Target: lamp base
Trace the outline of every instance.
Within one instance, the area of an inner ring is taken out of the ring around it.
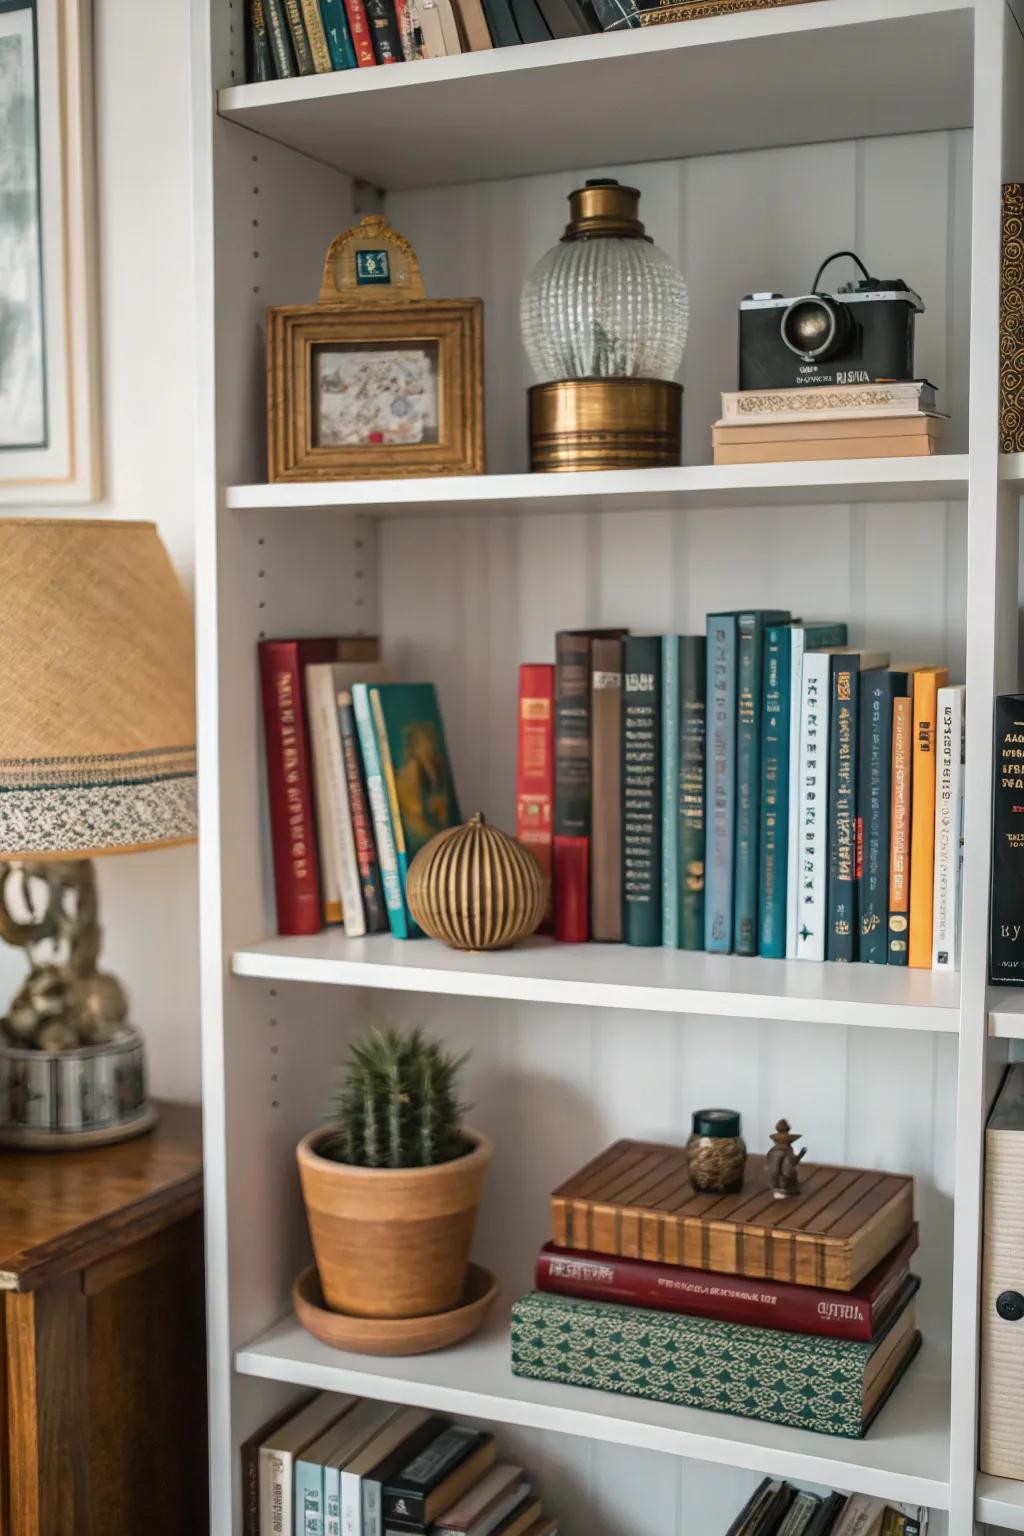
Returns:
[[[143,1038],[135,1029],[125,1025],[117,1041],[58,1053],[0,1045],[0,1145],[49,1150],[64,1150],[125,1140],[145,1133],[156,1123],[156,1113],[147,1098]]]
[[[675,382],[640,378],[590,378],[558,381],[534,386],[528,390],[531,469],[535,472],[566,472],[674,466],[681,464],[682,386]]]
[[[0,1125],[0,1147],[43,1152],[64,1152],[90,1149],[134,1139],[148,1133],[159,1123],[159,1116],[152,1104],[147,1104],[138,1119],[101,1129],[84,1130],[76,1132],[46,1131]]]

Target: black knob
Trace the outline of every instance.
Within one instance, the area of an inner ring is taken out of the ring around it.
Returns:
[[[1014,1322],[1024,1319],[1024,1295],[1017,1291],[1007,1290],[999,1295],[996,1302],[996,1309],[999,1316],[1004,1320]]]

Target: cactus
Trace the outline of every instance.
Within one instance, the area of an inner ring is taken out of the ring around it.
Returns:
[[[459,1156],[466,1148],[461,1136],[461,1117],[465,1108],[457,1097],[457,1077],[467,1057],[454,1057],[416,1028],[405,1034],[390,1028],[384,1031],[374,1028],[364,1040],[353,1045],[334,1095],[335,1133],[320,1151],[337,1161],[370,1168],[403,1168],[434,1165]]]

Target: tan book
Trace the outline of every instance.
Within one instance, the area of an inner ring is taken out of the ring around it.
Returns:
[[[319,9],[318,0],[301,0],[302,17],[305,25],[316,72],[331,73],[333,68],[325,31]]]
[[[619,942],[623,937],[622,840],[622,696],[623,642],[621,638],[594,638],[591,650],[591,774],[592,796],[590,874],[591,937],[598,942]]]
[[[534,1498],[523,1504],[509,1515],[493,1532],[493,1536],[524,1536],[542,1516],[542,1506],[539,1499]]]
[[[723,422],[817,421],[852,417],[899,416],[922,412],[934,413],[936,408],[936,391],[928,381],[894,381],[870,384],[832,385],[724,392],[721,397],[721,413]]]
[[[504,1463],[496,1465],[458,1501],[440,1515],[433,1529],[433,1536],[460,1536],[463,1532],[473,1536],[487,1536],[520,1505],[530,1492],[530,1484],[525,1480],[522,1467]]]
[[[861,417],[796,422],[778,421],[764,423],[730,422],[720,421],[713,426],[713,442],[724,446],[764,442],[814,442],[853,438],[864,438],[940,436],[946,418],[933,414],[919,413],[914,415],[868,418]]]
[[[457,56],[464,52],[458,23],[454,7],[453,0],[433,0],[440,22],[444,45],[447,56]]]
[[[937,440],[931,436],[918,437],[829,440],[824,442],[769,442],[714,448],[714,464],[719,465],[734,465],[764,462],[789,462],[930,456],[938,452]]]
[[[557,1246],[846,1291],[852,1288],[910,1232],[913,1222],[913,1178],[905,1175],[837,1166],[801,1164],[801,1193],[790,1199],[775,1199],[767,1185],[763,1155],[748,1155],[742,1191],[726,1196],[699,1194],[691,1188],[685,1148],[661,1144],[620,1139],[560,1187],[552,1195],[552,1238]]]
[[[493,45],[481,0],[453,0],[456,15],[463,37],[463,51],[480,51],[491,49]]]

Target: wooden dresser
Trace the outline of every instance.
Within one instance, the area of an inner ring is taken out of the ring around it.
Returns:
[[[199,1536],[208,1529],[201,1147],[200,1110],[162,1104],[155,1132],[119,1146],[59,1154],[0,1151],[0,1536]]]

